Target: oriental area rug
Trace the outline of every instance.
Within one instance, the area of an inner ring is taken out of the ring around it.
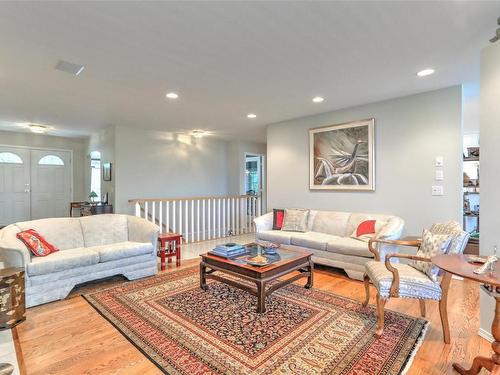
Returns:
[[[337,374],[350,375],[401,374],[407,370],[425,334],[428,321],[387,310],[385,317],[386,326],[383,336],[378,340],[373,337],[377,319],[374,306],[363,308],[359,302],[316,289],[305,289],[297,285],[290,285],[274,292],[266,301],[266,314],[256,313],[256,298],[248,293],[219,282],[210,282],[208,292],[199,288],[198,268],[193,267],[133,282],[128,282],[84,296],[90,304],[166,374],[203,374]]]

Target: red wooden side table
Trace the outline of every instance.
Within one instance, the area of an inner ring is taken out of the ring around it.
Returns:
[[[181,261],[180,262],[181,254],[181,247],[182,235],[177,233],[173,233],[160,233],[158,236],[159,247],[161,262],[161,269],[162,271],[166,269],[166,259],[167,257],[170,264],[172,260],[171,258],[175,256],[176,260],[176,265],[180,267]]]

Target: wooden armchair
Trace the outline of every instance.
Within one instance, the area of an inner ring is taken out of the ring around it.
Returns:
[[[369,243],[369,249],[374,255],[375,261],[366,262],[364,280],[366,296],[363,306],[367,305],[369,301],[370,289],[369,285],[371,280],[377,291],[377,308],[378,322],[375,336],[380,338],[384,329],[384,308],[388,298],[410,298],[419,300],[421,314],[424,318],[426,312],[425,300],[434,300],[439,301],[439,308],[445,343],[450,343],[450,334],[447,313],[447,302],[448,290],[452,275],[446,272],[440,281],[434,281],[423,272],[408,264],[400,263],[391,263],[391,259],[397,258],[431,263],[430,258],[413,255],[398,253],[387,254],[383,263],[376,248],[377,243],[381,243],[419,248],[422,240],[392,240],[372,239]],[[449,234],[452,238],[448,252],[462,253],[468,239],[468,233],[463,231],[458,227],[453,225],[453,231]],[[438,224],[432,227],[442,229],[446,224]],[[444,234],[441,229],[438,234]]]

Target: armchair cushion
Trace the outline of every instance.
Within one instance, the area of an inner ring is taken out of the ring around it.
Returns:
[[[421,245],[415,256],[427,258],[446,253],[451,243],[451,236],[447,234],[434,234],[428,230],[424,230],[423,233]],[[439,268],[435,266],[430,262],[412,261],[411,266],[427,275],[431,280],[436,281],[439,273]]]
[[[425,299],[440,300],[442,295],[440,284],[432,280],[424,273],[407,264],[397,263],[391,265],[398,270],[400,279],[399,282],[399,296],[403,298],[412,298]],[[370,261],[365,264],[366,272],[382,298],[389,298],[390,294],[390,290],[393,278],[393,274],[388,270],[383,262],[375,261]]]

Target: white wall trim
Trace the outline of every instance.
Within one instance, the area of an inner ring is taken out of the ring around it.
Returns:
[[[491,343],[495,340],[494,339],[491,333],[482,328],[480,328],[478,332],[478,335],[483,338],[487,340],[487,341]]]

